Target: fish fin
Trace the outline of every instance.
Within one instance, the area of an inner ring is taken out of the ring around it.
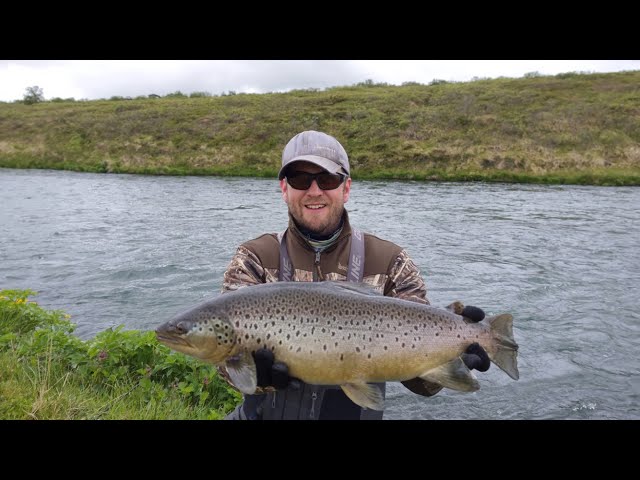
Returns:
[[[470,370],[466,366],[460,357],[456,357],[455,359],[447,363],[432,369],[419,376],[424,380],[442,385],[447,388],[460,391],[474,391],[479,390],[480,386],[477,380]]]
[[[414,393],[427,397],[433,396],[442,390],[443,386],[439,384],[435,383],[417,377],[415,378],[400,382],[405,386],[405,387]]]
[[[341,387],[348,398],[361,407],[382,411],[384,408],[384,399],[380,387],[374,384],[360,383],[349,383],[347,384],[342,384]]]
[[[321,283],[332,288],[348,290],[352,292],[357,293],[364,295],[371,296],[381,296],[383,295],[370,284],[363,282],[356,282],[334,281],[326,281]]]
[[[233,384],[243,393],[248,394],[252,394],[256,391],[257,385],[257,372],[255,362],[251,353],[244,349],[242,352],[229,358],[225,363],[226,369]]]
[[[513,317],[509,314],[503,314],[490,317],[485,321],[490,325],[491,334],[497,347],[493,352],[487,351],[490,360],[515,380],[519,380],[519,373],[517,365],[517,355],[518,345],[515,341],[512,327]]]

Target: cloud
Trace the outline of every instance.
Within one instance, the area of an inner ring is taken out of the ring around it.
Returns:
[[[453,81],[466,81],[476,77],[521,77],[526,73],[535,71],[549,75],[572,71],[607,72],[640,69],[640,61],[634,60],[574,60],[514,60],[510,61],[480,60],[354,60],[132,60],[2,60],[0,64],[0,101],[12,101],[22,98],[27,87],[37,85],[43,88],[45,98],[99,99],[115,96],[164,95],[178,91],[187,94],[201,91],[217,94],[229,91],[255,93],[350,85],[369,79],[398,85],[410,81],[427,84],[434,79]]]

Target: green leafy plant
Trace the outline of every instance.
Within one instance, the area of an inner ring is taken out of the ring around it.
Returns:
[[[124,330],[123,325],[105,330],[85,342],[74,335],[75,325],[69,320],[70,316],[59,310],[51,311],[45,310],[28,298],[36,293],[30,290],[1,290],[0,295],[0,378],[13,378],[21,387],[12,387],[31,395],[29,412],[23,414],[33,418],[62,415],[73,419],[73,414],[59,413],[71,409],[62,405],[74,403],[75,389],[82,388],[82,404],[91,403],[87,398],[108,398],[107,402],[94,400],[102,405],[86,416],[90,418],[102,418],[107,415],[135,418],[137,410],[139,418],[164,417],[167,408],[175,409],[182,405],[180,416],[191,414],[199,418],[220,419],[238,404],[242,396],[219,377],[215,367],[177,353],[158,343],[152,331]],[[0,379],[0,415],[7,409],[11,418],[21,418],[16,412],[12,402],[5,402]],[[24,411],[24,402],[15,402],[20,408]],[[124,401],[134,404],[126,407]]]

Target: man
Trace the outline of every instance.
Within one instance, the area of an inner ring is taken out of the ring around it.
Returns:
[[[248,285],[279,281],[324,281],[328,280],[364,282],[385,295],[427,304],[426,287],[417,267],[404,249],[393,243],[362,232],[351,226],[344,204],[349,200],[351,183],[348,156],[341,144],[333,137],[318,131],[303,131],[289,141],[282,154],[282,166],[278,175],[283,198],[289,210],[289,226],[282,234],[266,234],[240,245],[224,274],[223,293]],[[350,400],[339,386],[308,385],[289,377],[286,365],[274,361],[271,351],[264,349],[255,353],[259,387],[263,387],[260,394],[244,395],[244,401],[227,419],[382,419],[382,412],[361,408]],[[468,366],[485,372],[490,365],[486,352],[477,344],[472,344],[462,358]],[[417,378],[402,383],[412,391],[425,396],[435,395],[442,387]],[[481,321],[485,314],[476,307],[459,307],[460,313],[475,321]]]

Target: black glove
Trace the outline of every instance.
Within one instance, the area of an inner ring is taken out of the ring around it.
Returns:
[[[484,372],[488,370],[490,366],[490,360],[485,350],[477,343],[472,343],[461,356],[462,359],[466,366],[471,370],[475,369],[481,372]],[[471,306],[465,306],[461,313],[464,317],[473,322],[480,322],[485,318],[485,314],[483,310],[477,307]]]
[[[256,364],[257,376],[257,385],[260,387],[272,387],[276,389],[282,389],[287,388],[294,379],[290,377],[287,365],[281,362],[275,362],[273,352],[265,347],[256,351],[253,355]]]
[[[465,317],[475,323],[482,321],[485,317],[485,314],[483,310],[477,307],[473,306],[465,306],[462,311],[461,315]]]
[[[277,389],[287,388],[291,384],[298,381],[289,376],[287,365],[281,362],[274,362],[274,355],[272,351],[263,347],[252,354],[256,365],[257,381],[257,387],[271,387]],[[266,393],[258,394],[245,394],[242,404],[224,418],[228,420],[262,420],[262,404],[266,397]]]
[[[475,369],[481,372],[484,372],[488,370],[490,366],[490,360],[485,350],[477,343],[472,343],[461,356],[463,361],[469,370]]]

